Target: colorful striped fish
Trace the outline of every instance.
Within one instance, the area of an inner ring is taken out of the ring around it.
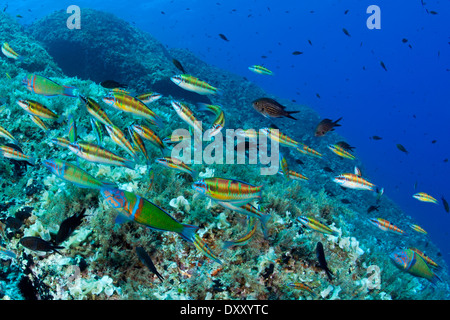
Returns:
[[[294,180],[301,181],[299,180],[303,180],[305,181],[310,179],[299,173],[292,170],[288,170],[287,175],[288,178]],[[277,173],[283,175],[285,174],[281,171],[280,171]]]
[[[155,230],[162,231],[176,232],[184,239],[189,242],[193,243],[195,239],[195,233],[199,227],[180,223],[165,211],[148,200],[138,195],[124,190],[116,189],[107,189],[100,189],[100,194],[103,196],[107,203],[119,213],[116,219],[116,223],[121,223],[127,221],[133,221]]]
[[[308,228],[324,234],[330,234],[328,235],[338,236],[339,234],[337,231],[333,230],[329,227],[315,219],[311,217],[304,216],[296,217],[296,221],[300,223],[304,226]]]
[[[285,178],[285,179],[289,179],[289,169],[287,161],[281,152],[279,155],[279,161],[282,174]]]
[[[430,281],[431,283],[436,284],[442,280],[432,271],[424,259],[414,251],[410,249],[397,249],[389,255],[396,266],[400,269],[411,274],[411,275],[424,278]]]
[[[304,154],[307,155],[319,158],[322,158],[322,154],[304,144],[300,143],[299,142],[299,147],[298,145],[297,149],[299,152]]]
[[[172,157],[163,157],[155,160],[157,163],[162,165],[168,168],[170,168],[183,172],[190,174],[193,177],[197,176],[198,173],[179,159]]]
[[[198,234],[195,234],[194,236],[194,240],[193,242],[195,247],[202,253],[210,259],[220,264],[222,264],[221,260],[217,257],[215,253],[213,253],[211,249],[208,246]]]
[[[215,94],[221,94],[220,90],[212,86],[206,82],[199,79],[193,76],[186,74],[177,75],[170,77],[171,81],[180,87],[186,90],[190,91],[195,92],[202,95]]]
[[[153,145],[160,149],[162,151],[165,147],[160,137],[152,130],[146,126],[144,125],[137,125],[135,124],[131,126],[132,130],[136,132],[139,136],[148,141]]]
[[[238,180],[214,177],[210,178],[205,178],[195,182],[192,186],[194,190],[211,199],[219,202],[228,202],[235,206],[242,206],[253,200],[261,199],[262,193],[262,186],[255,186]]]
[[[92,116],[90,119],[91,126],[97,141],[98,146],[99,145],[103,143],[103,134],[102,123],[94,118]]]
[[[89,114],[97,120],[106,125],[109,124],[109,125],[113,125],[112,121],[109,118],[106,113],[100,106],[96,101],[89,97],[85,97],[81,95],[79,95],[79,97],[82,102],[85,106]]]
[[[34,157],[28,156],[11,147],[2,145],[0,145],[0,156],[1,154],[4,158],[21,161],[26,161],[35,166],[36,160]]]
[[[51,138],[52,143],[53,143],[61,147],[66,148],[68,147],[71,142],[65,138],[61,137]]]
[[[79,142],[70,143],[68,147],[71,152],[75,153],[79,157],[91,162],[107,165],[128,167],[126,168],[134,169],[135,163],[131,160],[126,159],[115,154],[110,151],[95,144],[85,142],[77,141]]]
[[[222,249],[227,249],[233,246],[242,246],[248,243],[249,240],[255,235],[257,228],[257,219],[254,217],[249,217],[248,220],[248,231],[245,235],[238,239],[233,241],[225,241],[224,240]]]
[[[443,268],[440,266],[428,256],[423,252],[416,248],[411,247],[408,249],[410,249],[423,258],[430,268],[439,270]]]
[[[68,136],[69,140],[71,143],[76,141],[77,139],[77,130],[75,120],[72,114],[69,114],[68,119]]]
[[[284,134],[277,129],[267,127],[259,129],[261,130],[259,131],[264,134],[272,140],[277,142],[282,145],[288,147],[292,147],[297,148],[299,147],[299,143],[288,136]]]
[[[131,128],[133,127],[128,127],[128,129],[130,136],[131,136],[134,147],[135,150],[139,150],[144,157],[145,157],[147,165],[151,164],[150,163],[150,159],[149,155],[145,146],[145,144],[140,135]]]
[[[203,129],[201,123],[196,118],[193,113],[191,109],[189,108],[184,104],[178,101],[172,100],[171,103],[172,106],[180,118],[184,121],[195,131],[200,134],[204,133],[203,132]]]
[[[110,92],[110,94],[104,97],[103,100],[105,103],[118,110],[138,116],[144,118],[152,124],[159,127],[163,127],[163,123],[161,118],[148,107],[140,100],[134,97],[124,93],[120,92]]]
[[[18,144],[18,141],[14,138],[12,134],[5,129],[4,127],[0,126],[0,136],[8,140],[9,140],[15,144]]]
[[[327,146],[332,152],[341,157],[353,160],[355,159],[355,156],[350,153],[340,146],[336,144],[332,145],[331,144]]]
[[[14,51],[7,42],[4,42],[2,45],[1,50],[4,55],[9,58],[20,61],[24,59],[24,58]]]
[[[380,195],[384,193],[384,189],[377,186],[363,178],[362,177],[359,169],[355,167],[355,173],[345,173],[338,176],[333,179],[333,181],[343,187],[348,188],[359,190],[366,190],[375,192]]]
[[[146,104],[154,102],[162,98],[162,95],[158,93],[154,92],[148,92],[146,93],[141,94],[137,96],[135,97],[141,101]]]
[[[427,202],[431,203],[438,204],[438,202],[435,198],[424,192],[421,192],[414,194],[412,197],[418,200],[423,202]]]
[[[218,204],[230,210],[252,217],[259,219],[261,223],[261,224],[264,231],[268,220],[270,219],[270,214],[266,214],[262,209],[260,205],[256,207],[249,203],[244,204],[246,205],[239,206],[232,204],[234,203],[223,201],[217,201]]]
[[[273,72],[266,68],[260,65],[253,65],[247,68],[254,73],[265,75],[273,75]]]
[[[389,231],[401,235],[405,233],[405,232],[390,222],[384,219],[380,218],[369,218],[369,222],[376,226],[380,229],[384,231]]]
[[[209,111],[215,114],[216,118],[213,123],[212,126],[209,136],[212,137],[216,135],[224,128],[225,124],[225,118],[224,113],[221,106],[220,105],[216,105],[201,103],[199,103],[199,107],[198,110],[201,111]]]
[[[61,179],[72,183],[82,188],[93,188],[97,189],[106,188],[117,188],[117,185],[113,183],[103,182],[99,180],[82,169],[77,166],[65,161],[58,159],[49,159],[42,162],[45,167],[51,172]]]
[[[129,154],[135,159],[136,159],[137,155],[135,150],[124,134],[117,126],[113,125],[105,125],[105,127],[110,137],[115,143]]]
[[[32,115],[37,116],[41,118],[50,119],[54,120],[58,119],[58,115],[56,114],[52,111],[42,104],[36,101],[32,100],[21,99],[16,101],[17,104],[28,113]]]
[[[33,123],[35,124],[47,134],[48,134],[49,130],[49,129],[43,121],[42,119],[34,115],[30,114],[29,115],[29,116]]]
[[[29,91],[38,94],[50,97],[61,95],[71,97],[77,97],[78,95],[77,88],[70,86],[61,85],[50,79],[46,77],[34,74],[30,74],[23,78],[22,83]]]
[[[292,288],[309,292],[312,296],[317,297],[317,294],[314,292],[313,292],[312,288],[311,288],[305,284],[300,282],[291,282],[286,285],[291,288]]]
[[[9,250],[2,246],[0,246],[0,253],[1,253],[11,258],[16,258],[16,254],[10,250]]]
[[[423,228],[416,224],[410,224],[410,227],[415,231],[423,234],[427,234],[427,233]]]

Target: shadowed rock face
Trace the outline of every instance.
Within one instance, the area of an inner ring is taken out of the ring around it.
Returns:
[[[146,33],[140,31],[112,14],[89,9],[81,8],[81,29],[67,29],[66,22],[69,16],[65,11],[57,11],[32,24],[29,29],[33,36],[44,44],[48,52],[55,60],[67,76],[76,76],[82,79],[89,79],[96,82],[112,79],[146,91],[154,83],[164,78],[168,78],[177,70],[172,63],[169,55],[162,44]]]

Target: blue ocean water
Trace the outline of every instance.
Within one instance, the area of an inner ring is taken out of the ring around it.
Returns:
[[[450,214],[445,211],[441,201],[442,196],[450,201],[449,177],[450,115],[449,101],[450,73],[450,4],[442,1],[426,1],[425,6],[419,1],[276,1],[249,0],[181,1],[34,1],[3,2],[10,14],[20,14],[22,24],[28,24],[56,10],[64,9],[73,4],[110,12],[151,34],[168,47],[187,48],[206,62],[246,77],[272,94],[313,108],[324,118],[336,119],[343,116],[342,126],[336,129],[356,150],[356,154],[364,164],[364,172],[376,183],[385,188],[385,194],[392,199],[424,228],[450,266],[450,243],[449,238]],[[377,5],[381,11],[381,29],[368,29],[366,22],[370,15],[366,11],[370,5]],[[247,67],[254,64],[261,64],[274,71],[274,77],[264,77],[250,72]],[[411,197],[420,190],[438,198],[439,205],[419,202]],[[400,143],[409,151],[407,155],[396,148]],[[224,41],[218,34],[224,34],[230,41]],[[382,140],[369,139],[374,135],[381,136]],[[303,54],[292,55],[295,50]],[[380,66],[382,60],[387,71]],[[350,37],[342,31],[347,29]],[[295,126],[303,125],[296,121]]]

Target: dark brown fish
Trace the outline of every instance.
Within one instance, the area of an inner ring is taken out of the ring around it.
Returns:
[[[379,207],[380,206],[372,206],[374,205],[370,206],[367,210],[367,213],[369,213],[373,211],[378,211]]]
[[[109,89],[122,88],[126,88],[127,86],[126,84],[122,84],[114,80],[106,80],[101,82],[100,81],[100,85],[105,88]]]
[[[371,137],[371,139],[376,140],[382,140],[382,137],[374,135],[374,136]]]
[[[50,252],[54,251],[60,254],[62,254],[60,252],[55,249],[63,249],[64,247],[55,245],[38,237],[30,236],[27,237],[23,237],[19,242],[21,244],[25,247],[31,250],[36,251]]]
[[[386,71],[387,71],[387,69],[383,61],[380,61],[380,64],[382,68]]]
[[[227,38],[224,34],[219,34],[220,38],[228,42],[230,40],[228,39]]]
[[[404,38],[402,40],[403,43],[407,43],[408,41],[408,39]]]
[[[399,150],[407,154],[409,153],[403,145],[399,144],[396,145]]]
[[[343,198],[345,199],[341,199],[341,202],[344,204],[350,204],[351,202],[347,199]]]
[[[136,252],[141,262],[145,265],[146,265],[149,270],[156,275],[157,275],[160,280],[161,281],[165,280],[164,279],[162,275],[158,272],[153,262],[148,254],[144,249],[143,247],[136,247]]]
[[[254,109],[264,116],[268,118],[273,117],[273,118],[286,117],[296,120],[291,114],[301,112],[299,111],[285,111],[286,107],[280,104],[276,101],[270,98],[260,98],[252,102]]]
[[[183,72],[184,73],[186,73],[183,67],[179,61],[177,59],[173,58],[172,57],[172,61],[176,68]]]
[[[347,151],[353,152],[353,150],[355,147],[350,146],[347,142],[341,141],[335,144],[339,146],[342,148]]]
[[[55,235],[54,242],[56,245],[61,243],[68,239],[75,230],[82,222],[83,218],[86,217],[85,213],[86,209],[83,209],[80,213],[76,213],[72,216],[66,219],[61,223],[57,234]]]
[[[449,205],[445,198],[444,197],[444,196],[441,197],[444,207],[445,210],[448,214],[450,210],[450,209]]]
[[[299,51],[295,51],[291,53],[294,55],[299,55],[303,54],[303,52]]]
[[[334,131],[334,127],[341,126],[341,125],[337,123],[342,119],[342,117],[333,122],[332,120],[328,119],[327,118],[322,120],[317,126],[315,132],[315,136],[317,137],[324,136],[327,132],[332,131]]]
[[[351,36],[348,31],[347,29],[343,28],[342,30],[344,33],[346,35],[350,37],[351,37]]]
[[[325,271],[329,280],[332,281],[333,278],[332,277],[333,273],[331,271],[328,267],[324,252],[323,244],[320,242],[318,242],[316,248],[316,256],[318,260],[319,264],[319,267]]]

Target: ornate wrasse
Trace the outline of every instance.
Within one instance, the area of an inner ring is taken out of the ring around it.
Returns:
[[[221,93],[221,91],[215,87],[214,87],[206,82],[199,79],[193,76],[186,74],[176,75],[171,77],[170,80],[180,87],[186,90],[190,91],[195,92],[202,95],[215,94]]]
[[[72,183],[80,187],[85,188],[94,188],[99,189],[107,187],[112,188],[118,187],[113,183],[102,182],[82,169],[77,166],[65,161],[58,159],[49,159],[43,161],[43,165],[51,172],[61,179]]]
[[[165,231],[176,232],[184,239],[189,242],[193,243],[194,239],[195,233],[198,228],[197,226],[189,225],[180,223],[165,211],[148,200],[138,195],[124,190],[109,188],[103,188],[100,192],[108,204],[117,211],[119,214],[116,219],[116,223],[121,223],[128,220],[134,221],[138,223],[159,231]]]
[[[89,97],[86,97],[79,95],[80,100],[82,101],[86,108],[89,114],[90,114],[96,119],[102,123],[106,125],[109,124],[109,125],[113,125],[112,121],[109,118],[106,113],[100,106],[96,101]]]
[[[339,234],[338,232],[334,230],[315,219],[311,217],[304,216],[296,217],[296,221],[300,223],[304,226],[310,229],[314,230],[318,232],[335,236],[338,236]]]
[[[36,101],[32,100],[22,99],[20,99],[16,101],[17,104],[28,113],[32,115],[37,116],[41,118],[50,119],[56,120],[59,117],[55,113],[42,104]]]
[[[262,186],[256,186],[237,180],[221,178],[206,178],[195,182],[192,184],[193,189],[211,199],[217,201],[229,202],[236,206],[242,206],[253,200],[261,198],[262,192]]]
[[[405,232],[396,226],[391,223],[390,221],[380,218],[369,218],[369,222],[376,226],[382,230],[385,231],[390,231],[397,234],[404,234]]]

